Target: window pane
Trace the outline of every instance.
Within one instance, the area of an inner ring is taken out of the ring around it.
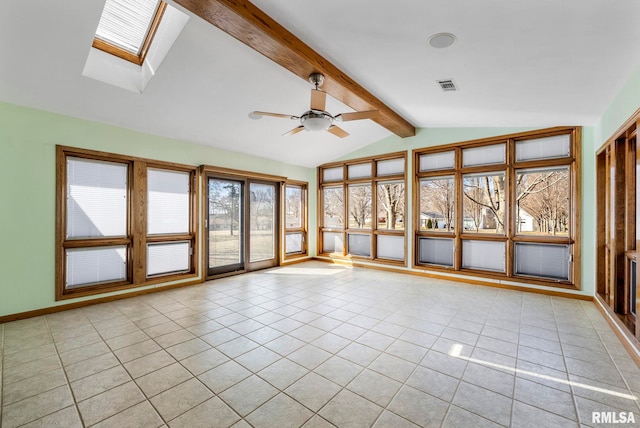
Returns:
[[[323,252],[328,253],[337,253],[342,254],[344,249],[343,234],[341,233],[323,232]]]
[[[274,258],[275,252],[275,231],[274,227],[275,221],[275,185],[271,184],[249,183],[250,198],[249,211],[249,224],[250,228],[249,239],[250,261],[252,262]]]
[[[440,177],[420,180],[420,222],[419,226],[420,230],[426,230],[436,232],[452,232],[455,224],[455,189],[453,177]]]
[[[560,168],[534,169],[520,170],[516,171],[516,229],[517,233],[524,234],[558,236],[568,236],[570,223],[570,200],[569,167]]]
[[[368,185],[353,185],[348,187],[349,201],[348,210],[349,208],[349,228],[362,229],[371,229],[372,225],[372,202],[371,185],[367,184]]]
[[[500,144],[494,145],[463,149],[463,167],[480,165],[499,164],[505,163],[506,159],[506,144]]]
[[[67,219],[66,238],[120,237],[127,235],[128,166],[126,164],[68,157],[67,162],[67,199],[66,203]]]
[[[301,253],[303,252],[303,233],[288,233],[285,237],[285,250],[286,254],[290,254]]]
[[[453,169],[455,164],[455,151],[446,151],[448,152],[443,152],[421,155],[419,158],[419,168],[420,172],[425,171],[447,169]]]
[[[152,169],[148,169],[148,199],[147,212],[148,218],[147,231],[148,235],[159,234],[165,234],[188,233],[190,220],[190,174],[186,172]]]
[[[421,263],[425,263],[452,267],[454,260],[454,239],[430,238],[420,238],[419,240],[419,250],[418,261]]]
[[[501,272],[505,272],[505,242],[462,240],[462,268],[468,268],[486,270]]]
[[[405,170],[405,158],[400,158],[398,159],[391,159],[387,160],[377,161],[377,176],[382,176],[398,174],[403,174]]]
[[[500,173],[478,174],[468,174],[463,176],[463,182],[464,200],[463,204],[464,210],[464,231],[470,233],[489,233],[504,234],[504,227],[506,204],[505,174],[501,171]]]
[[[372,163],[366,163],[362,164],[356,164],[348,166],[348,178],[351,179],[362,178],[366,178],[371,177],[372,167]]]
[[[159,2],[158,0],[107,0],[104,7],[96,32],[96,37],[108,42],[134,54],[138,55],[144,41]]]
[[[569,280],[570,249],[568,245],[538,244],[528,243],[515,243],[515,265],[516,274],[563,280]]]
[[[371,253],[371,235],[352,234],[348,234],[348,251],[350,255],[354,255],[370,257]]]
[[[302,222],[303,200],[302,201],[303,196],[302,187],[291,185],[286,185],[286,228],[302,228],[303,224]]]
[[[66,276],[65,289],[71,289],[86,285],[118,281],[122,281],[127,279],[127,250],[126,246],[113,246],[111,247],[102,247],[71,249],[66,249]]]
[[[570,136],[569,134],[555,136],[528,140],[516,141],[516,162],[540,159],[545,159],[569,157],[570,153]]]
[[[172,273],[187,272],[190,268],[190,243],[187,241],[176,242],[157,244],[147,244],[147,276]]]
[[[404,182],[389,182],[378,184],[377,191],[378,229],[399,230],[403,230],[405,222],[404,202],[405,198],[405,189]]]
[[[325,187],[323,190],[323,202],[324,206],[323,210],[324,214],[323,226],[327,228],[344,228],[344,191],[342,187]]]
[[[333,181],[339,181],[343,179],[343,167],[341,166],[339,167],[330,168],[326,169],[323,169],[323,180],[324,182]]]
[[[380,258],[403,261],[405,256],[405,243],[404,236],[377,235],[377,257]]]

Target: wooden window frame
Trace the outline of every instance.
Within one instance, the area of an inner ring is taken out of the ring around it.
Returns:
[[[140,66],[144,63],[146,56],[155,36],[167,6],[167,3],[161,0],[158,4],[157,8],[148,30],[144,41],[138,54],[135,54],[105,40],[95,37],[93,38],[92,47]]]
[[[55,258],[56,284],[56,300],[61,300],[93,295],[180,280],[199,278],[198,259],[199,246],[198,227],[199,171],[197,167],[173,163],[58,145],[56,149],[56,254]],[[125,237],[111,238],[89,238],[66,240],[66,200],[67,196],[66,175],[67,157],[81,158],[90,160],[120,163],[128,165],[128,176],[127,233]],[[147,168],[190,172],[190,230],[187,234],[147,235]],[[69,248],[92,248],[107,245],[127,245],[127,279],[123,281],[92,284],[71,289],[66,289],[65,284],[66,273],[65,250]],[[147,276],[146,243],[168,242],[189,240],[191,247],[189,272]]]
[[[414,173],[413,194],[413,206],[414,268],[448,272],[451,273],[577,290],[581,289],[581,241],[580,237],[581,185],[581,127],[557,127],[539,130],[413,150],[413,169]],[[569,232],[566,237],[538,235],[527,235],[517,234],[515,228],[515,182],[516,172],[525,169],[569,166],[570,216]],[[505,196],[506,204],[504,225],[505,229],[504,234],[469,233],[464,231],[464,213],[463,176],[472,173],[505,173]],[[570,268],[568,281],[549,279],[515,273],[515,243],[563,244],[570,245],[572,261]],[[455,199],[455,227],[451,233],[420,230],[420,179],[440,177],[454,177]],[[462,240],[497,241],[505,243],[505,273],[462,267]],[[570,135],[570,156],[549,159],[531,160],[516,162],[515,149],[517,141],[556,136]],[[452,267],[443,266],[418,262],[420,237],[454,239],[454,262]],[[463,167],[462,160],[463,149],[494,145],[506,143],[505,163],[478,165]],[[454,168],[420,171],[420,155],[454,151]]]
[[[287,261],[308,257],[308,183],[306,182],[293,180],[288,180],[283,183],[281,191],[282,199],[282,211],[283,229],[281,260]],[[287,211],[287,195],[286,197],[287,186],[295,186],[301,188],[301,227],[289,228],[288,229],[286,221]],[[287,254],[286,243],[286,236],[290,233],[298,233],[302,234],[303,239],[301,252]]]
[[[404,220],[408,215],[407,156],[407,152],[397,152],[378,156],[353,159],[348,161],[328,163],[320,166],[317,171],[318,181],[318,203],[317,210],[318,216],[317,255],[330,258],[372,262],[402,267],[406,267],[408,256],[406,219],[402,230],[386,229],[379,228],[377,202],[378,197],[377,193],[379,184],[396,181],[402,183],[404,187]],[[367,184],[371,186],[371,199],[372,225],[371,229],[365,229],[349,228],[348,214],[349,210],[349,185]],[[337,187],[342,188],[343,192],[344,205],[343,209],[344,223],[342,228],[324,227],[324,188]],[[377,257],[377,235],[398,236],[403,236],[405,250],[403,260],[394,260]],[[371,236],[371,256],[352,255],[348,253],[348,234],[362,234]],[[325,252],[323,248],[323,236],[325,232],[342,234],[344,246],[342,254]],[[404,161],[404,170],[402,174],[377,175],[377,161],[400,159]],[[371,177],[349,179],[348,170],[350,165],[366,164],[371,163]],[[323,170],[333,168],[343,168],[343,180],[323,181]]]

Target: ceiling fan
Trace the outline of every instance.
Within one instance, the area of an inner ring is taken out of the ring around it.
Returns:
[[[336,121],[348,121],[374,118],[378,115],[378,110],[363,111],[338,114],[334,116],[325,111],[326,97],[326,92],[318,89],[324,81],[324,76],[320,73],[312,73],[309,77],[309,81],[316,87],[311,92],[310,109],[299,116],[258,111],[252,112],[250,116],[257,119],[261,116],[268,116],[286,118],[301,121],[299,126],[283,134],[283,136],[297,134],[303,130],[312,131],[326,131],[338,137],[343,138],[350,134],[345,131],[333,123]]]

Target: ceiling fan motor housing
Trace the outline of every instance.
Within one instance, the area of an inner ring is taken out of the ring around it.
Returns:
[[[331,115],[326,112],[310,110],[303,114],[300,118],[301,125],[308,131],[322,131],[327,130],[331,126],[334,119]]]

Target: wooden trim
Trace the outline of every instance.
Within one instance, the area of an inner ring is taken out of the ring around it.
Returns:
[[[415,136],[415,127],[333,64],[253,4],[247,0],[175,0],[176,3],[240,41],[306,81],[309,75],[315,72],[323,73],[325,79],[321,89],[356,111],[378,110],[379,114],[372,120],[401,137]]]
[[[143,43],[138,54],[135,54],[128,51],[105,40],[95,37],[93,38],[92,47],[140,66],[144,63],[146,56],[156,34],[167,5],[164,1],[160,1],[151,22]]]
[[[208,165],[201,165],[200,170],[208,176],[214,175],[218,176],[229,177],[233,179],[240,179],[244,180],[246,178],[251,179],[255,179],[274,182],[286,182],[288,177],[260,173],[240,170],[227,168]]]
[[[614,140],[618,138],[622,135],[626,133],[629,128],[637,126],[637,122],[640,121],[640,108],[638,108],[625,122],[618,127],[616,131],[612,133],[610,137],[600,146],[596,152],[596,155],[598,155],[606,149],[612,140]]]
[[[626,327],[609,306],[597,293],[593,298],[594,304],[601,313],[613,331],[636,364],[640,368],[640,341],[630,333]]]
[[[46,315],[68,310],[81,308],[97,304],[106,303],[128,298],[184,287],[204,283],[202,279],[176,284],[172,284],[160,287],[156,287],[119,294],[110,296],[106,296],[78,302],[68,303],[43,308],[24,312],[0,316],[0,324],[34,317]]]

